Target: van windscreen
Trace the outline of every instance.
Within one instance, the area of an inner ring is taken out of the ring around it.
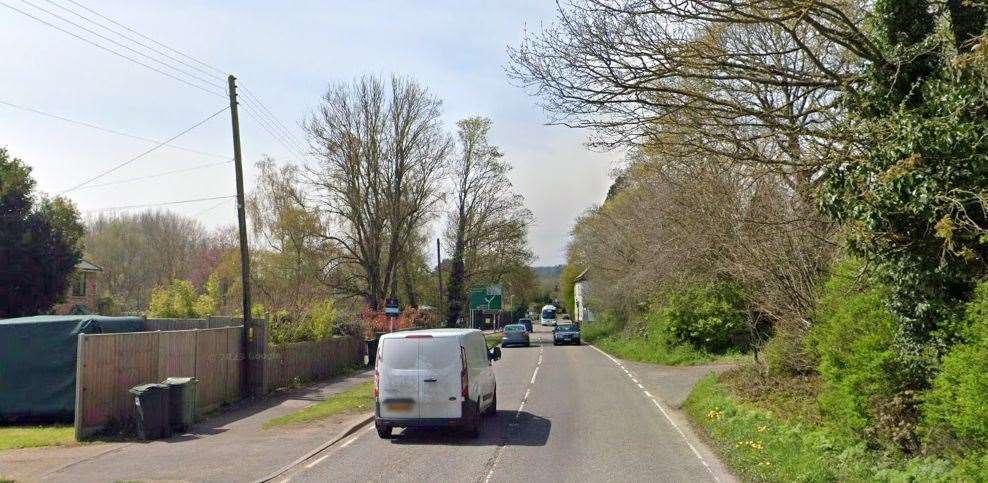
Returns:
[[[417,365],[418,351],[419,340],[414,339],[384,339],[381,352],[382,356],[382,362],[386,367],[394,369],[415,369]]]

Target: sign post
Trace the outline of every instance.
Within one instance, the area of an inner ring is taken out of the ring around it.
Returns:
[[[400,314],[399,303],[397,298],[387,298],[384,311],[386,315],[390,320],[390,332],[394,332],[394,328],[395,320]]]

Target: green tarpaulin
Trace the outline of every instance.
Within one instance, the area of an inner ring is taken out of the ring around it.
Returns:
[[[145,331],[145,321],[138,317],[108,317],[88,315],[69,315],[65,316],[39,316],[0,320],[0,420],[71,420],[74,412],[75,396],[76,364],[79,334],[127,332]]]

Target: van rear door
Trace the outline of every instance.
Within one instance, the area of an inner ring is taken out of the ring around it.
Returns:
[[[421,339],[415,338],[384,338],[382,342],[378,363],[380,374],[379,396],[380,406],[380,416],[384,418],[405,419],[420,417],[419,400],[420,383],[423,378],[418,366]]]
[[[419,414],[421,418],[461,418],[461,370],[463,366],[461,360],[460,337],[433,337],[420,339],[419,354],[419,366],[423,376],[420,383]]]

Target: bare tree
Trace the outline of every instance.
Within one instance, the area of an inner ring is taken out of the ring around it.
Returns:
[[[451,268],[447,294],[448,303],[447,324],[452,326],[463,313],[467,289],[472,281],[482,279],[489,282],[497,282],[508,271],[520,265],[526,269],[532,256],[527,244],[527,230],[532,218],[521,197],[515,193],[507,176],[510,166],[496,147],[489,144],[488,138],[491,122],[488,118],[474,117],[457,122],[460,153],[453,166],[454,195],[447,230],[447,242],[452,248]]]
[[[331,86],[317,112],[305,124],[312,147],[320,159],[308,176],[314,190],[313,200],[327,228],[323,238],[338,247],[339,255],[327,262],[325,279],[340,293],[363,297],[369,307],[376,309],[392,287],[404,251],[414,239],[416,230],[438,202],[437,193],[452,143],[440,124],[441,102],[424,87],[413,80],[393,76],[386,82],[374,76],[364,76],[351,83]]]

